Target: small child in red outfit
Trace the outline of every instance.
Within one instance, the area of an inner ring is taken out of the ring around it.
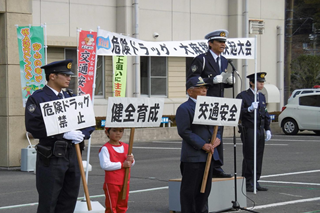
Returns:
[[[100,165],[103,170],[105,170],[105,179],[103,187],[105,194],[106,198],[105,203],[106,208],[105,213],[125,213],[128,208],[129,187],[130,179],[130,171],[129,174],[126,199],[122,201],[122,191],[124,180],[125,172],[125,168],[129,168],[135,164],[134,160],[133,155],[127,155],[129,145],[120,141],[122,137],[124,132],[124,128],[109,128],[105,127],[105,133],[110,140],[101,147],[99,151],[99,155]]]

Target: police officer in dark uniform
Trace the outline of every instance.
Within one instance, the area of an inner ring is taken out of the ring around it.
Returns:
[[[235,80],[232,76],[232,73],[227,73],[228,62],[226,58],[221,55],[226,47],[225,43],[229,32],[226,30],[220,29],[222,30],[217,30],[210,33],[204,37],[208,40],[209,50],[205,53],[200,55],[194,58],[191,65],[187,75],[187,80],[194,76],[201,76],[208,86],[207,96],[224,97],[224,88],[229,88],[233,87]],[[223,142],[221,139],[221,144],[217,148],[219,155],[219,159],[215,163],[215,168],[213,169],[213,173],[214,177],[224,178],[228,178],[232,177],[232,175],[224,173],[223,169],[221,168],[223,164]],[[222,134],[223,132],[223,126],[222,128]]]
[[[250,87],[249,89],[238,94],[236,98],[242,99],[241,113],[240,117],[241,125],[239,126],[241,134],[241,138],[243,145],[243,155],[244,157],[242,167],[242,174],[246,179],[246,189],[249,193],[254,191],[254,133],[254,110],[257,109],[257,118],[256,122],[257,130],[256,134],[257,154],[256,158],[257,162],[256,177],[258,182],[260,178],[262,170],[262,165],[265,142],[271,139],[270,122],[270,117],[267,111],[266,102],[265,96],[261,92],[257,92],[263,89],[265,80],[266,72],[257,72],[257,85],[256,102],[254,101],[255,95],[255,74],[248,75],[247,77],[250,81]],[[261,187],[257,181],[256,186],[258,191],[267,191],[268,189],[264,187]]]
[[[80,130],[76,130],[52,136],[47,136],[46,130],[40,107],[40,103],[51,101],[72,96],[69,90],[66,92],[61,89],[68,88],[73,72],[71,72],[72,60],[64,60],[62,61],[57,61],[41,67],[45,71],[47,83],[43,88],[36,91],[28,98],[25,110],[25,122],[26,130],[32,134],[34,138],[39,139],[39,143],[36,147],[37,151],[36,174],[36,185],[39,196],[39,203],[37,213],[73,213],[77,199],[80,185],[80,174],[75,147],[75,144],[82,143],[84,139],[90,138],[90,134],[94,131],[94,127],[85,128]]]
[[[207,90],[207,83],[205,83],[201,77],[192,77],[187,81],[186,86],[189,99],[178,107],[176,114],[177,130],[182,139],[181,159],[180,169],[182,177],[180,193],[181,213],[208,213],[208,197],[211,191],[212,177],[212,171],[214,163],[212,160],[206,184],[205,193],[200,193],[201,186],[205,169],[207,157],[210,151],[213,155],[213,160],[218,154],[216,148],[221,141],[221,127],[219,127],[216,139],[213,145],[210,144],[213,132],[213,126],[207,125],[201,125],[193,124],[193,120],[196,106],[197,96],[206,96]]]

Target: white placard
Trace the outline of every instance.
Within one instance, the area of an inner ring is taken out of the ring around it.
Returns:
[[[164,98],[132,98],[112,97],[108,97],[108,106],[105,126],[108,127],[159,127],[161,122],[163,112],[164,104]]]
[[[194,115],[193,124],[207,125],[230,126],[237,126],[238,124],[240,114],[241,110],[241,106],[242,100],[240,99],[221,98],[215,97],[202,96],[198,96]]]
[[[96,44],[96,50],[98,55],[112,55],[135,56],[144,56],[187,57],[194,57],[200,54],[204,53],[208,51],[208,40],[197,40],[175,41],[171,41],[151,42],[139,40],[138,39],[99,29]],[[226,47],[222,55],[229,59],[254,59],[255,53],[255,47],[254,49],[255,42],[255,38],[227,38]]]
[[[73,130],[77,130],[88,127],[96,125],[95,117],[90,95],[84,95],[82,96],[78,96],[46,102],[40,104],[42,114],[46,128],[47,136],[49,136],[64,133]]]

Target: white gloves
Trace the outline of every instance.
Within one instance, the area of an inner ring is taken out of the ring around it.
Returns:
[[[72,143],[77,144],[81,143],[83,140],[79,141],[76,140],[72,140]]]
[[[226,79],[226,83],[230,84],[231,85],[235,83],[235,77],[232,77],[232,75],[230,76]]]
[[[258,106],[259,102],[252,102],[251,106],[248,108],[248,111],[251,112],[256,109],[258,108]]]
[[[213,83],[216,84],[224,82],[223,81],[223,76],[221,75],[216,75],[213,79]]]
[[[265,141],[269,141],[270,140],[272,135],[271,136],[271,132],[272,131],[268,130],[264,133],[266,133],[266,137]]]
[[[235,83],[235,77],[232,76],[232,73],[224,72],[222,72],[221,74],[222,78],[223,76],[222,83],[225,83],[231,85]]]
[[[63,138],[67,139],[68,140],[72,140],[72,143],[76,144],[81,143],[84,139],[85,135],[84,134],[83,135],[81,131],[77,130],[73,131],[71,131],[64,133]]]

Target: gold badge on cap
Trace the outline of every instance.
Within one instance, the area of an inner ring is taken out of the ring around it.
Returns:
[[[70,68],[71,70],[72,64],[70,61],[67,65],[67,67],[69,70]]]
[[[265,77],[265,74],[261,74],[260,77],[263,78]]]
[[[221,32],[220,35],[220,37],[226,37],[226,36],[225,32]]]
[[[203,84],[205,83],[200,75],[198,78],[198,81],[199,79],[198,83]]]

